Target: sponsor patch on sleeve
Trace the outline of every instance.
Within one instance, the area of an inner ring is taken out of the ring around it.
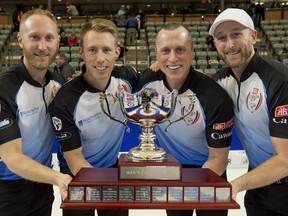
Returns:
[[[275,112],[275,117],[287,117],[288,115],[288,105],[282,105],[284,106],[280,106],[276,107]]]
[[[232,126],[233,124],[233,119],[234,121],[233,117],[232,119],[228,121],[225,123],[217,123],[213,124],[213,129],[216,130],[223,130]]]
[[[224,130],[226,127],[226,123],[217,123],[213,125],[213,129],[216,130]]]
[[[60,141],[68,139],[72,137],[72,134],[68,132],[65,132],[61,133],[56,133],[56,138],[57,136],[58,141]]]
[[[0,130],[1,130],[10,126],[11,124],[12,126],[13,120],[9,118],[5,118],[7,119],[0,120]]]
[[[60,119],[56,117],[52,117],[52,119],[53,125],[56,131],[60,131],[62,128],[62,123],[61,119]]]

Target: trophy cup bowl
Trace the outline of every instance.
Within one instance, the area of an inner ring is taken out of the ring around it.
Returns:
[[[184,119],[194,110],[195,94],[186,94],[178,95],[178,91],[174,90],[169,94],[159,94],[154,88],[144,88],[140,91],[134,94],[127,92],[123,88],[118,91],[117,95],[101,93],[100,96],[100,105],[103,112],[113,120],[121,123],[126,126],[128,133],[130,128],[127,125],[127,121],[129,121],[140,126],[141,132],[139,136],[139,145],[129,150],[128,155],[128,159],[131,161],[155,161],[159,162],[164,161],[167,159],[166,151],[156,145],[156,136],[154,132],[156,125],[168,121],[169,123],[165,130],[171,125],[176,122]],[[121,110],[126,120],[121,121],[105,110],[104,101],[108,97],[113,97],[114,103],[119,100]],[[183,97],[189,99],[190,109],[186,114],[171,122],[169,119],[173,113],[177,102],[181,105]]]
[[[174,90],[169,94],[165,95],[159,94],[155,89],[151,88],[143,88],[140,92],[133,94],[129,93],[122,89],[118,93],[118,97],[120,104],[121,109],[123,113],[127,120],[140,126],[141,130],[139,137],[140,144],[136,147],[132,148],[128,153],[129,160],[134,161],[165,161],[167,157],[165,150],[164,150],[156,145],[156,136],[154,132],[155,126],[158,124],[168,120],[173,113],[175,108],[178,91]]]

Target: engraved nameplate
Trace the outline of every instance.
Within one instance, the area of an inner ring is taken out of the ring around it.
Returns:
[[[150,186],[136,186],[135,189],[135,201],[138,202],[150,202]]]
[[[84,201],[84,187],[69,187],[69,197],[71,201]]]
[[[153,186],[152,189],[152,201],[155,202],[167,202],[167,187],[159,186]]]
[[[120,169],[120,179],[148,179],[169,180],[180,180],[181,176],[181,171],[180,167],[174,166],[121,166]]]
[[[102,197],[103,202],[116,202],[118,199],[118,187],[116,186],[103,186],[102,189],[102,195],[103,199]]]
[[[216,188],[216,202],[230,202],[230,191],[231,191],[229,187],[222,187],[220,188]]]
[[[199,187],[184,187],[184,202],[198,202],[199,200]]]
[[[119,186],[119,201],[126,202],[130,202],[128,201],[133,202],[134,200],[134,187],[132,186]]]
[[[171,155],[167,155],[167,160],[161,162],[151,161],[146,161],[138,162],[130,161],[127,154],[121,154],[119,157],[118,168],[119,166],[119,179],[124,180],[132,179],[137,180],[181,180],[182,174],[182,167],[180,163]]]
[[[200,202],[214,202],[214,187],[200,187]]]
[[[86,187],[86,200],[89,201],[94,201],[98,202],[96,201],[100,202],[101,200],[101,187],[99,186],[97,187]]]
[[[168,187],[168,202],[182,202],[183,200],[183,187]]]

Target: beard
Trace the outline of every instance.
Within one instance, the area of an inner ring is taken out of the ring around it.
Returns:
[[[23,48],[23,53],[25,57],[29,63],[30,64],[36,69],[39,70],[43,70],[48,69],[51,64],[54,60],[57,53],[56,51],[53,53],[48,54],[48,58],[41,61],[40,62],[37,58],[36,60],[35,53],[33,52],[29,52],[24,46]],[[46,54],[44,53],[37,53],[40,54]]]
[[[241,57],[235,60],[230,60],[227,58],[225,53],[232,50],[225,50],[221,55],[220,53],[220,58],[226,63],[228,67],[233,68],[237,68],[244,64],[248,63],[248,60],[251,56],[253,52],[253,48],[254,50],[252,43],[249,42],[245,47],[240,49],[240,51]]]

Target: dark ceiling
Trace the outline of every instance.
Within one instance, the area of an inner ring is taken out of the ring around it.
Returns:
[[[107,4],[111,3],[112,4],[116,4],[135,3],[151,3],[155,2],[160,3],[160,2],[165,3],[175,3],[175,0],[167,0],[163,1],[159,0],[122,0],[123,1],[115,0],[72,0],[72,3],[75,4],[91,4],[95,3],[100,4],[102,3]],[[35,0],[20,0],[22,1],[16,0],[1,0],[1,4],[5,5],[6,4],[29,4],[29,5],[34,4],[35,6]],[[37,3],[37,4],[41,4],[48,5],[50,2],[52,5],[59,4],[65,4],[66,0],[38,0]],[[179,2],[193,2],[190,0],[182,0]]]
[[[17,5],[15,4],[31,5],[35,5],[39,4],[48,5],[48,4],[55,5],[61,5],[61,4],[65,5],[66,0],[37,0],[39,1],[31,0],[20,0],[22,1],[16,0],[1,0],[1,4],[3,5],[8,4],[12,4]],[[89,0],[77,0],[73,1],[73,0],[71,1],[75,4],[83,4],[100,3],[113,3],[118,1],[105,0],[107,1]],[[119,4],[119,1],[118,2]]]

